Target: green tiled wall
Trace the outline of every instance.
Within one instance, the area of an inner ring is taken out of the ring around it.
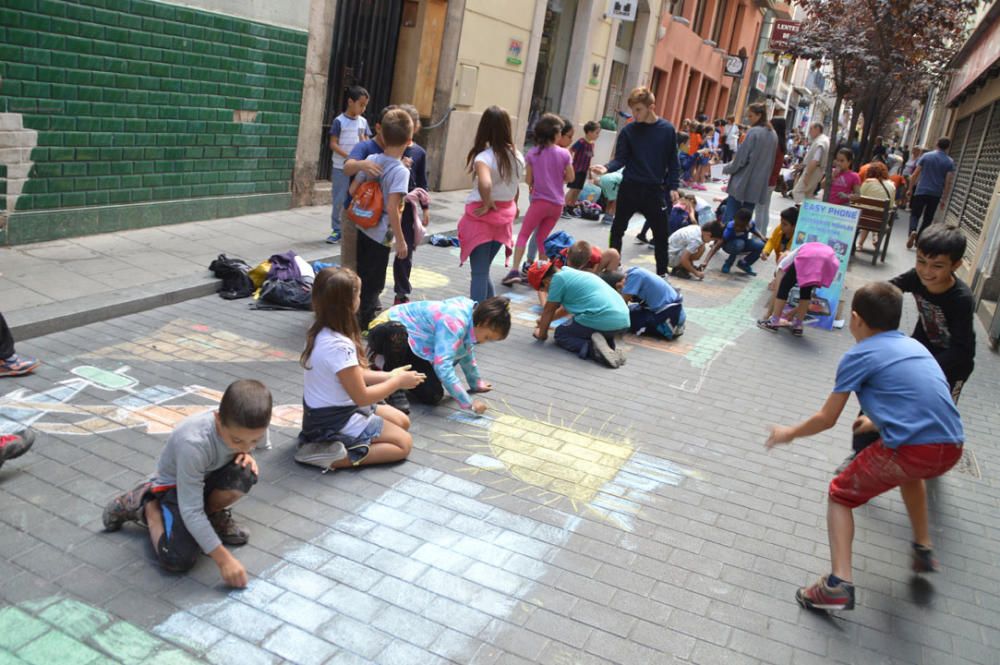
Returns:
[[[65,209],[134,204],[162,201],[274,194],[287,201],[295,155],[307,37],[307,33],[147,0],[4,0],[0,5],[0,112],[22,113],[24,127],[38,131],[38,142],[31,155],[34,164],[8,221],[7,241],[11,243],[104,231],[100,222],[75,231],[66,221]],[[234,110],[258,111],[254,123],[234,123]],[[47,231],[44,211],[63,211]],[[39,228],[21,229],[22,219]],[[226,207],[211,203],[206,213]]]

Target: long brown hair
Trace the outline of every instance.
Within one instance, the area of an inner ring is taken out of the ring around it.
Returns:
[[[500,177],[504,181],[510,180],[515,173],[516,154],[514,150],[510,117],[505,109],[494,105],[486,109],[483,113],[480,120],[475,138],[474,145],[467,157],[467,167],[471,173],[476,155],[488,148],[492,148],[496,157],[497,167]]]
[[[347,268],[337,267],[329,267],[322,270],[316,275],[312,290],[312,307],[315,319],[307,332],[305,348],[300,357],[300,365],[310,370],[309,362],[317,336],[322,329],[328,328],[349,338],[355,345],[359,364],[363,368],[367,367],[367,358],[361,342],[361,331],[354,308],[355,299],[360,289],[360,279],[354,271]]]

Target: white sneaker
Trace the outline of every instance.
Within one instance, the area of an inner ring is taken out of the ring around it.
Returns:
[[[347,457],[348,453],[342,442],[325,442],[307,443],[299,445],[294,457],[296,462],[316,466],[322,469],[324,474],[331,469],[331,465]]]
[[[622,363],[622,358],[617,351],[610,346],[602,333],[596,332],[591,335],[591,354],[594,359],[612,368],[618,368]]]

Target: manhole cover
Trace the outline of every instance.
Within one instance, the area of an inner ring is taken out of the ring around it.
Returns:
[[[963,452],[962,456],[954,468],[957,472],[965,474],[977,479],[981,479],[981,472],[975,455],[969,446],[963,446]]]

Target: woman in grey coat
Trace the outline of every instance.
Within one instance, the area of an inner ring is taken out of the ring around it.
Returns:
[[[743,208],[753,210],[759,204],[767,202],[770,196],[768,182],[774,164],[777,145],[777,135],[766,123],[766,105],[759,103],[749,105],[748,116],[752,125],[742,144],[740,144],[733,160],[723,168],[723,172],[730,175],[727,190],[728,196],[723,217],[723,224],[731,221],[737,210]]]

